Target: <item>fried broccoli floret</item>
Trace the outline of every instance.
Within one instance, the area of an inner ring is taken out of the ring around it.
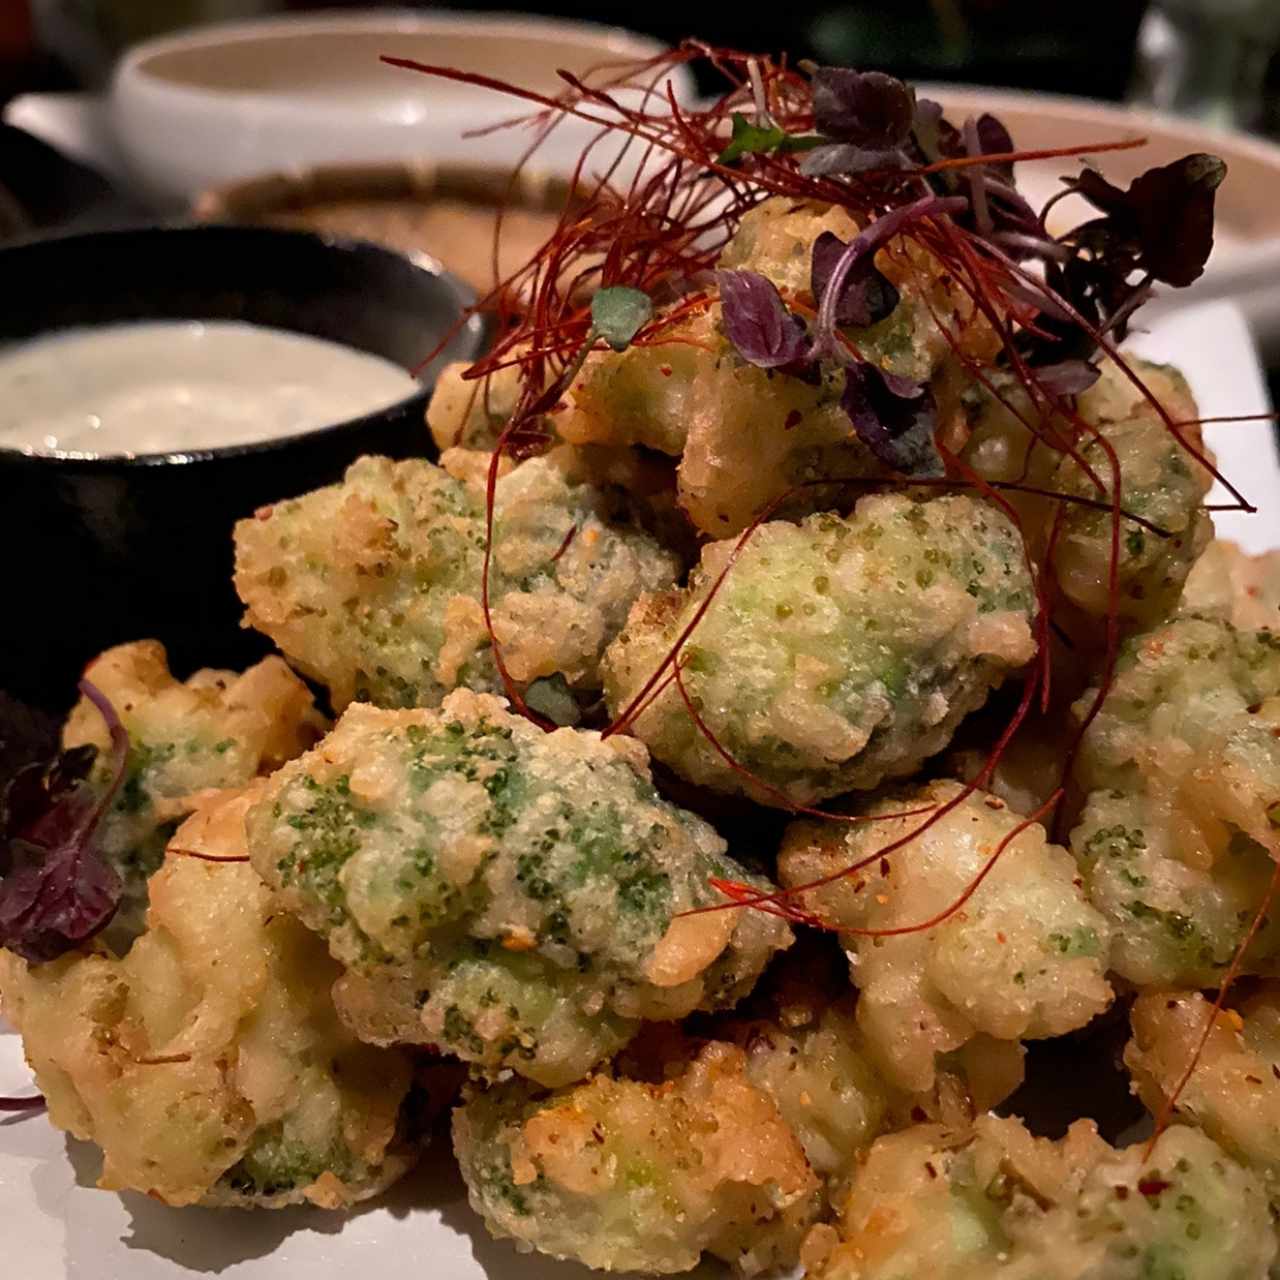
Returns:
[[[858,814],[862,821],[799,821],[787,829],[779,861],[779,875],[785,887],[803,886],[862,863],[861,870],[795,896],[797,904],[840,932],[860,994],[856,1016],[871,1053],[893,1083],[915,1094],[933,1089],[939,1056],[959,1050],[980,1033],[1007,1042],[1054,1036],[1082,1026],[1111,1003],[1112,993],[1105,976],[1109,926],[1073,882],[1076,869],[1067,851],[1049,843],[1039,824],[1026,825],[999,800],[951,782],[939,782],[878,801]],[[1006,838],[1010,840],[961,909],[925,929],[876,937],[857,931],[905,929],[941,916],[976,881]],[[877,852],[909,837],[903,846],[877,859]]]
[[[741,358],[725,336],[718,300],[705,309],[673,320],[657,342],[618,353],[593,353],[568,395],[568,407],[553,418],[557,432],[572,444],[640,445],[678,459],[679,501],[696,527],[715,538],[739,532],[770,503],[799,486],[782,515],[822,509],[831,493],[816,481],[884,474],[884,469],[857,438],[840,403],[845,373],[833,361],[816,384],[753,366]],[[901,238],[877,253],[876,265],[901,293],[892,314],[870,327],[848,329],[848,338],[864,358],[891,372],[931,385],[943,425],[957,413],[963,364],[952,343],[971,358],[994,354],[994,333],[964,293],[943,275],[935,258]],[[786,296],[813,306],[809,277],[814,242],[827,231],[849,241],[860,229],[844,209],[775,198],[750,211],[720,258],[722,268],[758,272],[773,281]],[[935,315],[954,328],[949,342]]]
[[[397,1136],[401,1108],[410,1084],[410,1064],[399,1051],[362,1045],[339,1021],[328,990],[340,972],[319,939],[286,912],[244,859],[243,818],[253,790],[214,797],[179,829],[163,866],[151,877],[146,931],[121,959],[101,949],[70,954],[47,964],[29,965],[11,953],[0,951],[0,989],[5,1013],[22,1032],[24,1048],[55,1125],[103,1149],[102,1188],[143,1192],[172,1205],[202,1204],[273,1208],[304,1202],[335,1209],[378,1193],[412,1165],[412,1148]]]
[[[546,734],[490,696],[456,690],[438,711],[385,711],[354,705],[315,751],[275,774],[249,820],[249,842],[254,864],[349,971],[338,989],[339,1006],[365,1039],[433,1043],[485,1068],[509,1067],[551,1087],[575,1081],[631,1038],[640,1019],[663,1020],[731,1004],[752,985],[771,953],[790,941],[782,922],[754,912],[681,913],[726,902],[710,880],[745,876],[708,824],[659,798],[650,780],[644,750],[633,740],[568,729]]]
[[[1210,473],[1187,453],[1163,421],[1151,413],[1101,427],[1102,442],[1083,443],[1078,454],[1104,483],[1100,492],[1076,460],[1065,457],[1051,483],[1059,492],[1110,504],[1113,489],[1110,453],[1113,449],[1120,472],[1120,500],[1123,508],[1150,522],[1154,529],[1122,519],[1117,566],[1118,593],[1115,606],[1122,620],[1143,625],[1158,620],[1173,610],[1193,565],[1212,539],[1212,521],[1202,505],[1213,481]],[[1057,580],[1067,598],[1093,617],[1106,617],[1111,606],[1112,511],[1072,504],[1063,513],[1052,559]]]
[[[1239,1007],[1222,1010],[1169,1117],[1175,1122],[1197,1126],[1235,1158],[1260,1175],[1273,1202],[1280,1205],[1280,988],[1271,982],[1247,998]],[[1125,1051],[1125,1063],[1133,1075],[1135,1088],[1153,1115],[1164,1117],[1172,1094],[1192,1062],[1212,1012],[1211,1002],[1197,992],[1158,991],[1140,995],[1131,1012],[1133,1037]]]
[[[327,685],[337,709],[356,699],[390,707],[435,706],[455,686],[496,692],[502,689],[480,601],[485,530],[487,456],[457,450],[439,467],[423,460],[359,459],[341,483],[265,509],[236,526],[236,588],[247,607],[246,622],[271,637],[299,669]],[[640,592],[670,586],[680,566],[646,534],[608,524],[603,497],[593,486],[572,483],[547,459],[535,459],[507,471],[497,480],[490,587],[493,626],[510,674],[521,686],[544,685],[561,692],[599,689],[598,660]]]
[[[1146,1160],[1144,1144],[1116,1152],[1100,1139],[1090,1122],[1078,1121],[1060,1142],[1034,1138],[1015,1120],[986,1116],[966,1133],[927,1124],[879,1139],[860,1168],[837,1230],[817,1227],[804,1248],[808,1274],[818,1280],[903,1280],[928,1276],[943,1280],[1048,1277],[1064,1280],[1264,1280],[1277,1250],[1267,1202],[1257,1180],[1202,1134],[1180,1127],[1163,1134]]]
[[[911,1094],[892,1084],[877,1066],[878,1056],[855,1019],[856,994],[849,981],[849,963],[834,934],[805,931],[792,948],[778,958],[744,1004],[730,1013],[696,1021],[699,1033],[738,1045],[745,1053],[748,1079],[770,1096],[801,1143],[811,1167],[823,1181],[825,1198],[838,1204],[859,1156],[879,1133],[925,1117],[960,1125],[1005,1100],[1022,1082],[1021,1052],[1004,1043],[979,1035],[960,1050],[940,1058],[930,1093]],[[643,1039],[622,1058],[642,1052]]]
[[[1187,617],[1128,640],[1100,711],[1087,728],[1077,762],[1077,778],[1088,799],[1071,839],[1092,902],[1112,923],[1110,967],[1139,986],[1213,986],[1219,981],[1246,932],[1267,887],[1280,844],[1275,818],[1280,796],[1280,636],[1268,630],[1241,632],[1223,620]],[[1275,973],[1280,952],[1280,929],[1269,919],[1257,934],[1245,959],[1245,972]],[[1085,715],[1097,696],[1093,690],[1077,702],[1077,714]]]
[[[1154,407],[1113,361],[1104,361],[1098,383],[1078,397],[1075,416],[1084,427],[1060,414],[1039,413],[1012,377],[997,380],[1002,399],[975,385],[968,390],[972,430],[965,457],[987,479],[1022,483],[1081,501],[1011,494],[1037,555],[1049,560],[1065,598],[1093,619],[1110,613],[1113,542],[1112,496],[1118,467],[1120,507],[1146,524],[1121,516],[1116,571],[1116,615],[1129,626],[1150,626],[1173,611],[1188,575],[1212,536],[1211,517],[1201,508],[1212,481],[1211,473],[1190,452],[1203,450],[1195,403],[1180,372],[1130,357],[1128,362],[1178,426],[1181,442]]]
[[[746,1273],[795,1262],[803,1235],[820,1210],[819,1184],[800,1143],[769,1094],[753,1082],[742,1050],[714,1041],[669,1079],[655,1084],[603,1075],[550,1096],[539,1096],[526,1082],[514,1081],[475,1094],[454,1113],[454,1141],[472,1205],[495,1236],[511,1238],[549,1254],[604,1269],[668,1273],[690,1270],[706,1251],[735,1264]]]
[[[164,646],[155,641],[139,641],[110,648],[90,663],[84,674],[107,698],[130,736],[124,778],[100,829],[95,843],[122,878],[124,893],[109,936],[121,946],[138,930],[146,903],[146,881],[162,860],[165,844],[181,820],[194,810],[207,790],[240,787],[307,749],[324,732],[325,720],[316,710],[310,692],[279,657],[269,657],[242,673],[205,669],[181,683],[169,673]],[[102,716],[88,698],[82,698],[71,713],[61,736],[64,749],[93,745],[99,752],[89,781],[104,790],[110,785],[110,737]]]
[[[734,560],[736,540],[708,545],[687,591],[641,598],[604,661],[609,709],[618,717],[658,670],[725,570],[718,590],[680,653],[680,680],[709,733],[702,732],[672,680],[630,725],[658,759],[690,781],[774,805],[785,803],[769,786],[804,804],[914,771],[924,759],[946,747],[961,718],[984,702],[990,689],[1033,655],[1033,593],[1015,528],[999,510],[965,496],[920,502],[899,494],[866,496],[848,519],[831,514],[761,525]],[[719,746],[741,767],[730,767]]]

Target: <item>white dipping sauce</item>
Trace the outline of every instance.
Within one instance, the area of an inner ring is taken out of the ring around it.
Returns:
[[[277,329],[230,321],[157,321],[76,329],[0,348],[0,445],[33,453],[67,453],[115,456],[188,451],[270,440],[348,420],[387,407],[415,393],[420,384],[393,362],[334,342]]]

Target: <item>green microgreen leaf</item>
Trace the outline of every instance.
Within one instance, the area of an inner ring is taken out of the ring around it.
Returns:
[[[652,301],[643,291],[627,286],[613,286],[599,289],[593,297],[591,310],[593,327],[597,335],[605,340],[614,351],[620,352],[626,349],[639,330],[653,315]]]
[[[739,112],[732,115],[732,130],[730,142],[717,158],[719,164],[730,164],[746,154],[765,154],[775,151],[781,153],[806,151],[823,144],[825,140],[817,136],[799,136],[789,135],[776,124],[765,127],[754,124]]]

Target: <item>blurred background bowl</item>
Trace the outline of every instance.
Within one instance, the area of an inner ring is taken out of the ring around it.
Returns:
[[[116,143],[133,174],[155,200],[188,203],[208,187],[284,169],[356,160],[371,163],[429,158],[437,163],[470,162],[512,169],[537,135],[528,128],[498,128],[479,136],[463,137],[528,113],[531,105],[482,87],[440,79],[388,66],[379,58],[390,55],[482,73],[552,96],[566,89],[556,69],[579,73],[614,60],[653,58],[664,44],[612,27],[546,19],[377,10],[285,18],[210,27],[142,43],[124,56],[113,78],[109,107]],[[600,126],[572,117],[559,124],[539,153],[538,167],[567,173]],[[681,66],[667,74],[677,101],[690,102],[696,95],[692,76]],[[594,159],[607,165],[604,149]]]
[[[211,189],[196,199],[192,214],[200,221],[292,227],[373,241],[403,253],[428,253],[482,295],[494,285],[493,241],[496,216],[502,210],[499,279],[522,267],[551,235],[570,197],[571,187],[566,178],[525,171],[515,178],[501,169],[475,164],[437,164],[424,161],[415,163],[330,165],[275,173]]]
[[[361,454],[411,455],[428,450],[423,418],[429,386],[445,361],[477,356],[486,338],[482,322],[473,318],[459,327],[440,356],[419,372],[423,390],[377,413],[291,437],[216,449],[135,456],[88,457],[35,455],[0,447],[0,599],[10,620],[0,652],[0,688],[25,702],[52,707],[69,702],[80,667],[105,646],[152,635],[168,645],[175,670],[242,664],[267,650],[264,641],[239,627],[241,609],[231,584],[233,523],[263,505],[334,481]],[[148,319],[221,319],[261,324],[343,343],[413,369],[458,325],[471,293],[427,258],[412,259],[375,245],[274,228],[204,226],[103,232],[52,239],[0,249],[0,278],[21,307],[0,307],[0,341],[20,340],[75,326]]]

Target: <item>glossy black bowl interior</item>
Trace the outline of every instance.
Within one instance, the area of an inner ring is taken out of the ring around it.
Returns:
[[[31,456],[0,446],[0,687],[25,702],[56,708],[69,703],[82,664],[110,644],[153,636],[169,646],[172,667],[183,676],[198,666],[238,666],[266,651],[265,642],[238,627],[241,610],[232,586],[232,524],[261,506],[336,480],[351,461],[368,452],[404,457],[427,451],[423,415],[431,378],[448,360],[474,357],[484,342],[483,328],[472,321],[422,374],[423,391],[385,410],[310,433],[254,445],[163,455],[87,459]],[[98,232],[0,249],[0,342],[28,338],[66,327],[164,318],[238,320],[281,328],[345,343],[413,368],[439,344],[469,299],[464,286],[433,268],[371,244],[330,240],[305,232],[260,228],[202,226]]]

